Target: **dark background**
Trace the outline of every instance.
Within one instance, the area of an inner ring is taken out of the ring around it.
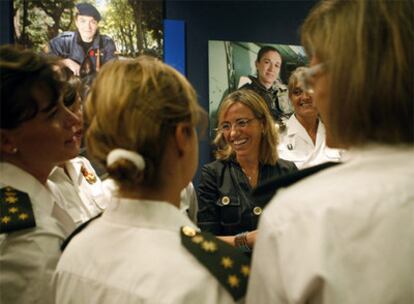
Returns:
[[[208,111],[208,40],[222,40],[256,42],[300,45],[299,29],[301,24],[316,1],[312,0],[306,1],[281,1],[277,0],[259,1],[223,1],[219,0],[209,1],[179,1],[165,0],[164,7],[164,19],[181,20],[185,22],[186,55],[186,75],[197,91],[200,104]],[[12,0],[0,0],[0,8],[1,44],[12,43],[13,32],[12,27]],[[200,140],[200,166],[212,160],[211,152],[210,139],[206,138]],[[197,174],[193,182],[197,185],[199,175]]]
[[[186,70],[188,79],[196,89],[201,105],[208,111],[209,100],[208,79],[208,40],[222,40],[271,43],[300,45],[300,26],[316,1],[281,1],[277,0],[259,1],[199,1],[195,0],[189,1],[178,1],[166,0],[164,12],[165,18],[185,21],[186,35]],[[200,156],[199,167],[213,159],[211,153],[210,139],[200,139]],[[194,180],[196,186],[198,183],[198,173]]]

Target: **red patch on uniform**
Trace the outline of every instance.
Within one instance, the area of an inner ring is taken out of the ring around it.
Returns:
[[[90,50],[89,52],[89,56],[94,56],[95,55],[94,50]]]

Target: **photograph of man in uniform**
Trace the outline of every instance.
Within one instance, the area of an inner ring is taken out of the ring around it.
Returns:
[[[98,24],[101,19],[101,15],[95,7],[88,3],[80,3],[76,5],[75,23],[77,30],[69,32],[64,32],[49,41],[49,53],[63,58],[62,63],[69,68],[75,75],[87,80],[93,77],[103,64],[116,57],[115,53],[116,49],[114,41],[110,37],[100,34]]]

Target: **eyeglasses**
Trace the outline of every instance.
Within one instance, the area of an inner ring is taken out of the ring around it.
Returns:
[[[297,87],[293,89],[292,94],[293,95],[297,97],[298,97],[304,94],[304,93],[308,93],[305,91],[301,89],[303,88]]]
[[[217,132],[228,133],[233,129],[233,125],[237,131],[238,130],[246,128],[250,122],[257,119],[258,118],[249,118],[251,119],[244,118],[240,118],[242,119],[237,119],[235,123],[233,124],[226,122],[221,124],[220,127],[219,127],[215,129]]]
[[[305,67],[303,71],[303,72],[298,75],[298,85],[302,87],[304,91],[308,93],[308,94],[312,94],[314,93],[312,81],[312,78],[319,73],[325,70],[326,69],[326,65],[325,63],[321,63],[310,67]]]

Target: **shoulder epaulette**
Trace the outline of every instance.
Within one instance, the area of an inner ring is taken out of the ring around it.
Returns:
[[[31,201],[28,194],[24,192],[19,191],[13,188],[8,186],[0,189],[0,233],[9,233],[25,229],[36,227],[36,225],[32,206]]]
[[[252,194],[253,198],[266,204],[268,203],[275,194],[280,188],[287,187],[309,176],[317,173],[323,170],[339,164],[341,164],[337,162],[327,162],[315,166],[300,170],[277,177],[266,181],[260,184],[253,190]]]
[[[181,242],[188,251],[193,254],[198,261],[205,266],[208,270],[221,284],[231,295],[235,301],[244,297],[247,289],[247,283],[250,272],[250,258],[234,247],[228,244],[209,233],[203,232],[197,232],[195,229],[188,226],[181,227]]]
[[[60,248],[63,253],[64,250],[73,238],[88,226],[91,222],[100,217],[103,213],[100,213],[94,217],[91,218],[87,221],[79,225],[62,243]]]

